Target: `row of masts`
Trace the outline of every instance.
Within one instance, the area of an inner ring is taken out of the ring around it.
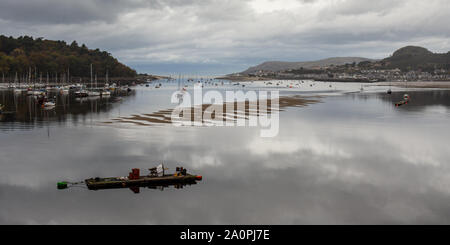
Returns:
[[[35,83],[43,84],[43,73],[39,71],[39,77],[38,75],[38,71],[35,66],[34,73],[34,77],[31,66],[26,74],[20,74],[20,75],[16,72],[13,79],[10,75],[8,80],[2,71],[2,82],[3,84],[7,83],[12,84],[10,83],[19,84],[37,84]],[[53,76],[46,71],[46,76],[45,83],[50,84],[53,80],[55,84],[68,84],[72,83],[70,75],[70,69],[68,68],[66,73],[58,74],[58,72],[54,73]],[[93,67],[91,63],[90,67],[91,87],[93,87]],[[106,74],[106,83],[109,83],[109,75],[107,69]],[[95,74],[95,87],[97,87],[97,74]],[[59,80],[58,75],[60,75]]]

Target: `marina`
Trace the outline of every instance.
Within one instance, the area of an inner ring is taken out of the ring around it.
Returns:
[[[27,1],[1,0],[0,5],[0,218],[0,225],[17,225],[18,237],[24,234],[22,225],[57,225],[73,232],[66,237],[83,237],[74,229],[80,225],[89,225],[103,242],[109,237],[117,240],[113,225],[131,225],[131,231],[118,227],[130,242],[162,240],[166,243],[252,244],[277,243],[281,240],[303,241],[305,234],[320,240],[319,232],[309,232],[305,225],[343,225],[385,225],[404,242],[406,236],[393,230],[395,225],[450,225],[450,41],[450,6],[447,0],[420,1],[416,0],[373,1],[365,0],[234,0],[168,1],[43,0]],[[337,231],[338,240],[352,241],[350,234]],[[38,237],[49,238],[56,232],[39,233]],[[107,229],[93,225],[109,225]]]
[[[6,103],[8,112],[14,112],[14,116],[4,115],[0,124],[1,159],[9,164],[0,166],[0,188],[5,199],[0,217],[20,223],[27,221],[44,224],[55,222],[67,224],[86,223],[96,224],[137,223],[179,224],[230,223],[244,224],[252,220],[256,223],[268,224],[355,223],[446,223],[448,210],[443,206],[436,208],[434,203],[449,198],[442,183],[447,183],[448,170],[446,163],[450,156],[447,149],[449,114],[449,91],[444,89],[425,89],[392,87],[392,94],[385,93],[389,87],[365,85],[364,93],[360,91],[361,84],[349,84],[331,83],[305,82],[274,81],[270,84],[247,82],[246,89],[272,89],[279,83],[280,96],[299,96],[303,98],[314,98],[317,102],[295,106],[299,101],[287,101],[280,114],[280,131],[278,137],[263,139],[259,137],[259,128],[237,127],[176,127],[166,123],[158,123],[152,126],[117,122],[113,119],[147,114],[157,116],[174,106],[166,99],[180,88],[176,81],[158,81],[162,86],[158,89],[137,85],[129,96],[102,98],[77,98],[69,94],[65,103],[57,97],[55,110],[30,109],[25,93],[17,98],[10,90],[0,94],[1,104]],[[91,192],[85,182],[64,190],[58,190],[54,184],[63,180],[71,183],[97,176],[123,176],[125,170],[135,168],[148,169],[151,162],[164,162],[165,166],[174,167],[180,164],[195,173],[206,177],[188,188],[178,189],[172,183],[168,187],[139,185],[139,194],[128,187]],[[224,91],[234,87],[232,83],[220,81],[204,84],[205,91],[212,89]],[[396,107],[395,103],[403,99],[406,92],[411,98],[407,106]],[[406,208],[420,214],[422,218],[413,218],[409,213],[395,212]],[[196,82],[185,82],[189,93]],[[135,216],[129,206],[139,211],[139,216]],[[126,119],[137,123],[142,118]],[[32,201],[34,205],[30,208],[25,204]],[[292,82],[294,88],[285,87]],[[342,211],[335,213],[337,206]],[[371,147],[376,143],[379,149]]]

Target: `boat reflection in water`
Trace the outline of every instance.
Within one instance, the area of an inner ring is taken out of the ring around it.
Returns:
[[[158,183],[160,184],[148,182],[149,183],[143,183],[135,184],[128,186],[123,186],[121,185],[97,188],[89,188],[88,186],[88,189],[93,190],[100,190],[115,189],[119,189],[128,188],[135,193],[138,194],[140,193],[140,188],[147,188],[152,189],[159,190],[163,191],[165,187],[166,188],[174,187],[176,189],[182,189],[186,186],[195,185],[198,183],[194,180],[186,180],[181,182],[175,183],[168,182],[166,183]]]
[[[3,107],[0,118],[0,122],[18,122],[30,125],[45,121],[55,121],[62,122],[71,119],[77,122],[78,116],[82,117],[90,113],[99,114],[97,113],[107,112],[113,108],[113,104],[121,100],[121,97],[126,96],[135,95],[134,91],[126,93],[114,93],[110,95],[80,98],[73,92],[67,94],[54,92],[48,92],[45,97],[50,99],[45,103],[40,99],[40,95],[35,95],[17,94],[12,91],[4,90],[0,92],[0,103]]]

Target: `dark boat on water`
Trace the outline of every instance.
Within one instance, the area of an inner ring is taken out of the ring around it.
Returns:
[[[196,184],[196,182],[202,180],[202,176],[188,174],[185,168],[181,167],[177,167],[175,173],[171,174],[166,174],[163,165],[149,169],[150,173],[144,176],[140,176],[140,169],[134,168],[127,177],[115,177],[101,178],[99,177],[87,179],[84,182],[89,190],[119,189],[124,188],[130,188],[134,193],[139,193],[139,187],[145,187],[153,189],[162,188],[172,186],[176,188],[183,188],[183,186]],[[66,189],[71,185],[73,186],[81,183],[58,182],[58,189]]]
[[[401,106],[406,105],[410,102],[410,96],[407,94],[405,94],[403,100],[396,103],[395,106],[397,107]]]

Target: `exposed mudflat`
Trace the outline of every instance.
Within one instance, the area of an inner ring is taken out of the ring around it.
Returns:
[[[126,117],[113,118],[112,121],[103,122],[108,124],[117,123],[127,123],[142,126],[152,126],[162,124],[170,124],[174,122],[173,117],[176,122],[206,122],[215,123],[227,121],[235,121],[238,119],[243,118],[247,120],[252,116],[258,117],[264,115],[268,115],[275,111],[282,111],[290,107],[303,107],[320,101],[320,97],[307,97],[297,95],[293,96],[283,96],[278,99],[278,106],[274,100],[269,99],[263,103],[259,103],[262,101],[248,102],[250,101],[219,104],[204,104],[200,107],[183,108],[174,112],[174,109],[165,109],[150,113],[137,114]],[[205,115],[209,115],[209,120],[205,120]],[[190,112],[190,116],[184,114]],[[265,106],[260,104],[265,104]]]

